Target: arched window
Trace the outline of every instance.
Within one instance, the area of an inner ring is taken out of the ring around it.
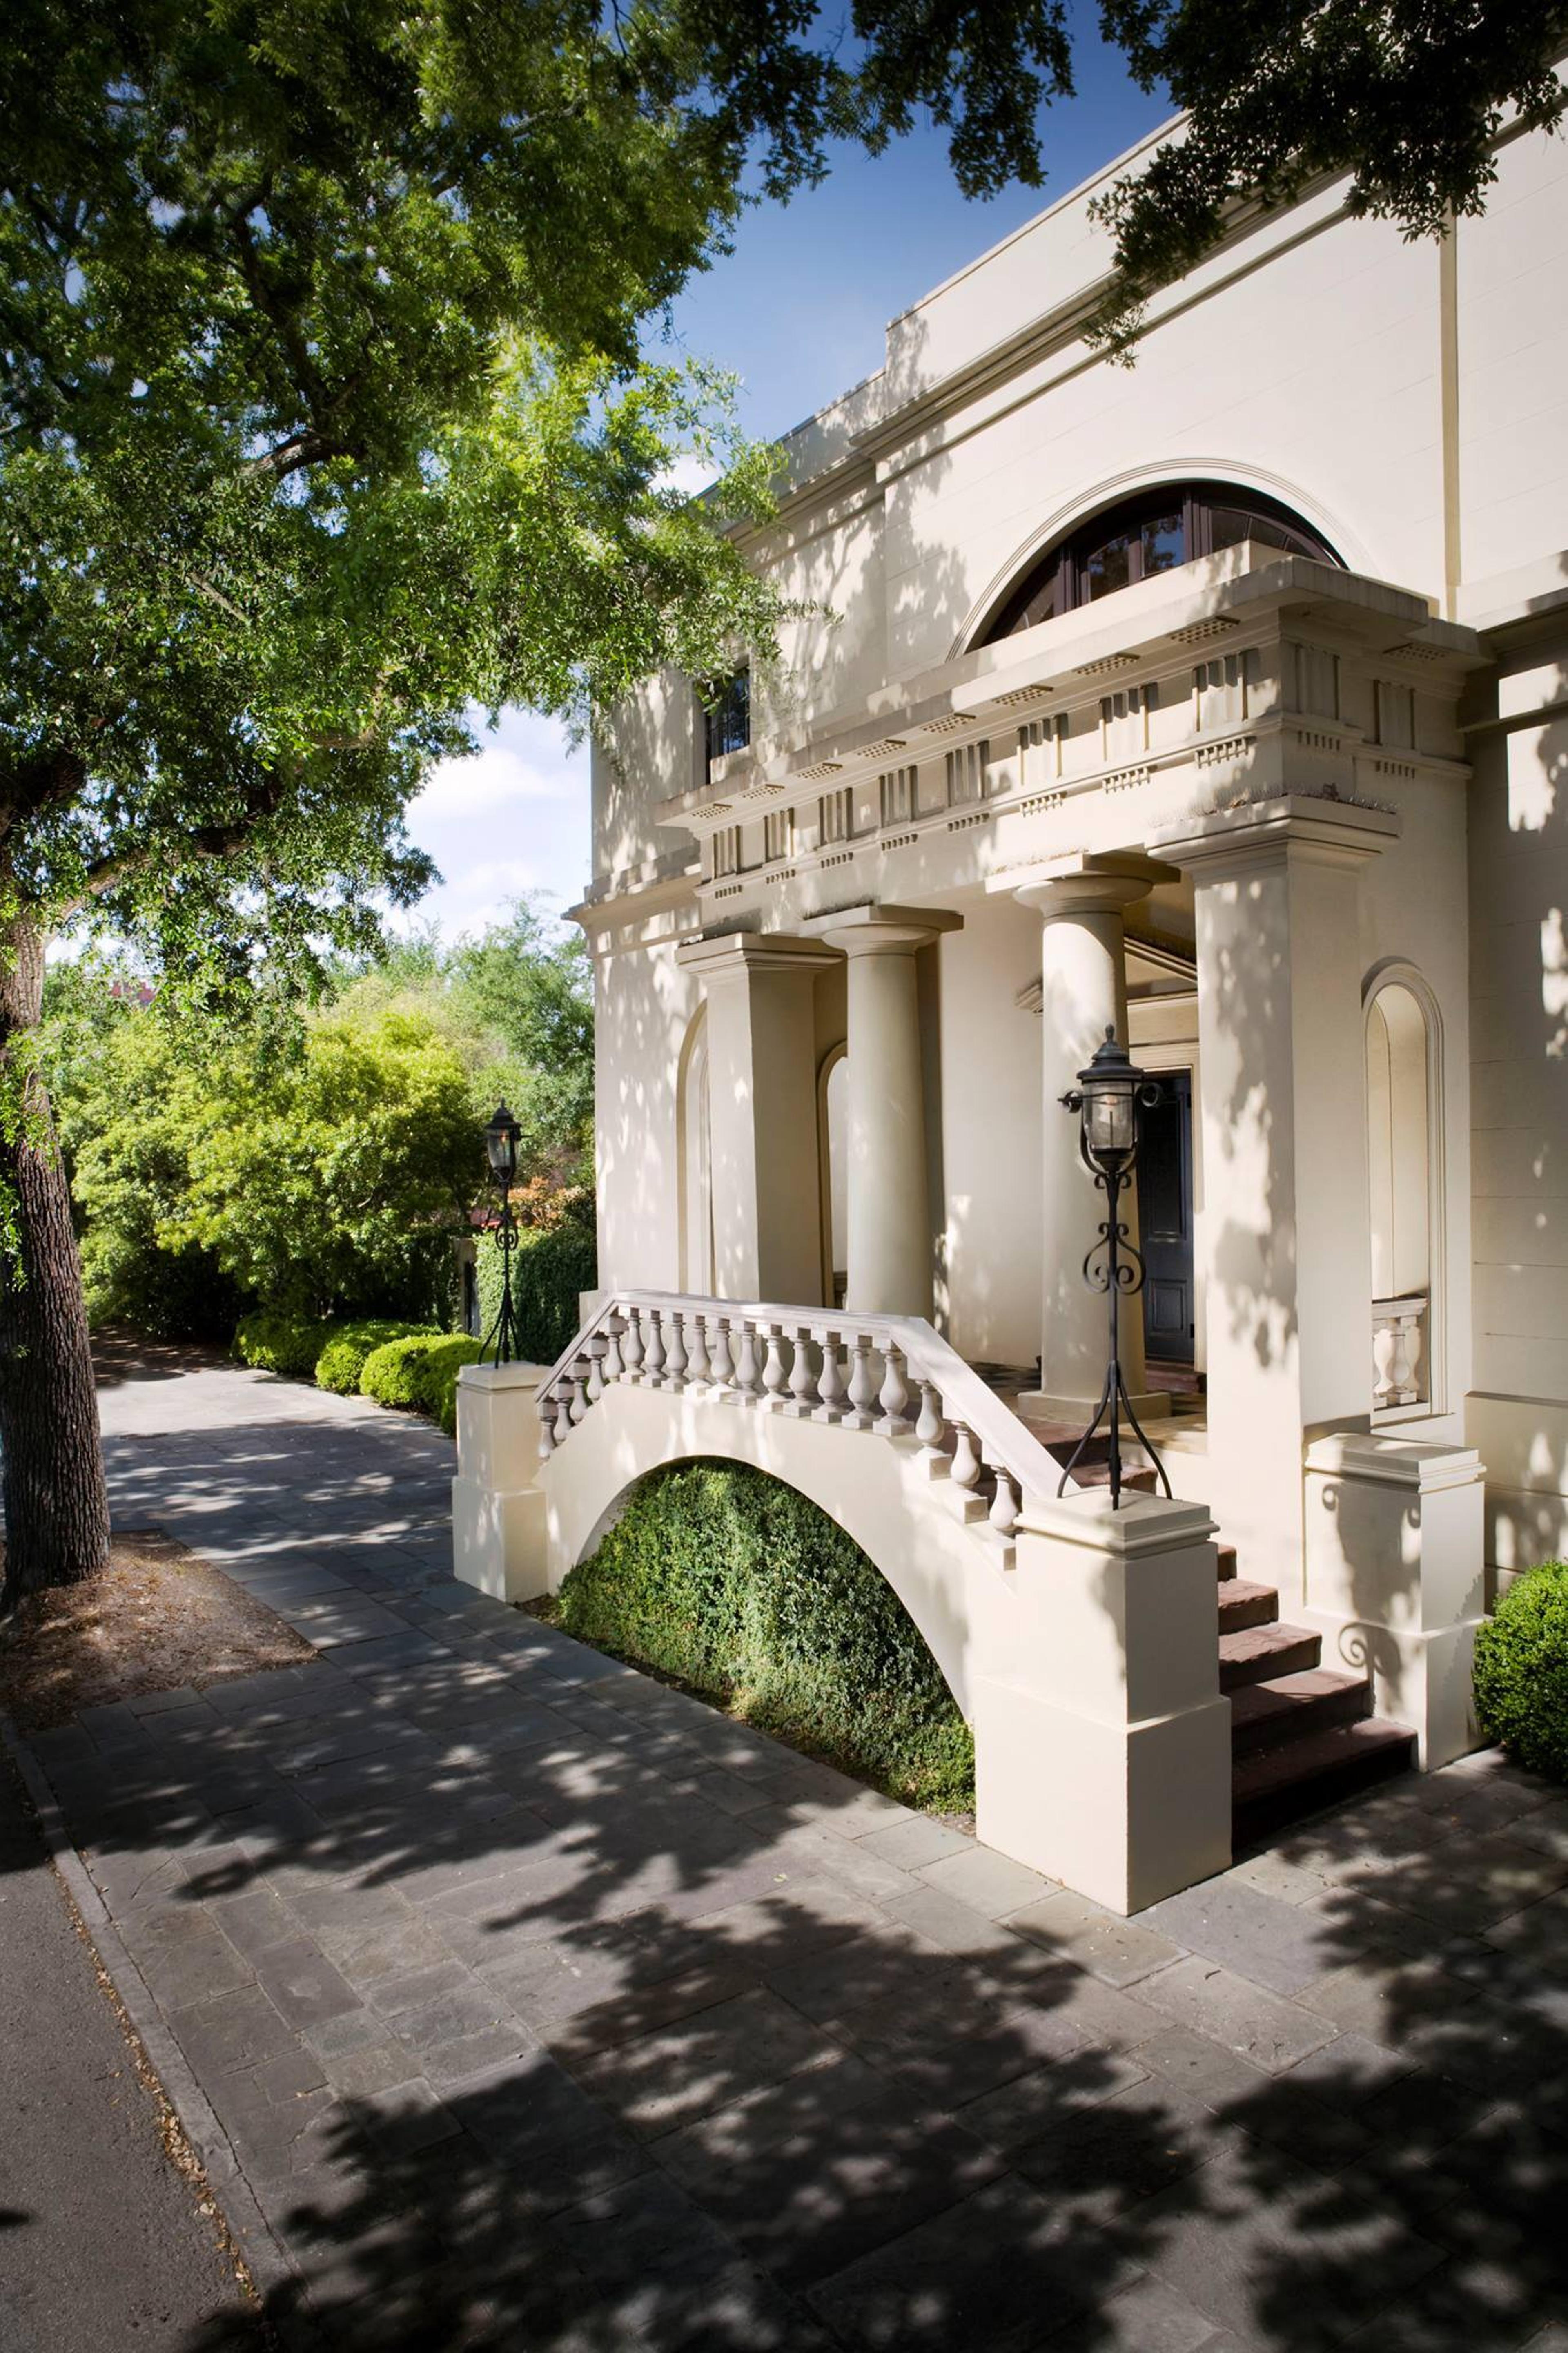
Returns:
[[[1440,1067],[1436,1013],[1423,982],[1409,968],[1398,967],[1376,985],[1366,1006],[1366,1081],[1374,1411],[1431,1408],[1439,1383],[1441,1181]]]
[[[973,642],[988,645],[1166,570],[1246,541],[1341,566],[1341,558],[1298,515],[1262,494],[1215,482],[1190,481],[1152,487],[1101,510],[1052,545],[1009,591]]]

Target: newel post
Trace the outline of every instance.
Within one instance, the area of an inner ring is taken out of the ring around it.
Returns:
[[[1129,1914],[1227,1867],[1230,1861],[1230,1707],[1218,1690],[1215,1528],[1205,1506],[1139,1497],[1114,1512],[1104,1491],[1091,1490],[1056,1501],[1030,1498],[1018,1519],[1007,1626],[991,1672],[977,1676],[973,1694],[980,1839],[1113,1910]]]
[[[537,1482],[542,1454],[538,1394],[548,1375],[545,1367],[513,1361],[504,1365],[467,1365],[460,1369],[457,1388],[458,1473],[452,1483],[455,1577],[509,1603],[531,1599],[546,1590],[546,1499]]]

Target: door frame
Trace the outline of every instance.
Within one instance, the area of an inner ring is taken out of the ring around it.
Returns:
[[[1194,1371],[1201,1374],[1206,1370],[1207,1242],[1205,1211],[1205,1180],[1197,1024],[1197,996],[1195,988],[1179,995],[1131,1000],[1129,1007],[1130,1046],[1133,1060],[1153,1078],[1186,1071],[1190,1075],[1192,1103],[1191,1174],[1192,1177]],[[1157,1008],[1164,1036],[1149,1035]]]

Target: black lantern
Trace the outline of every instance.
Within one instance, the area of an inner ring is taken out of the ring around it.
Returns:
[[[1152,1465],[1169,1499],[1173,1493],[1164,1467],[1137,1420],[1125,1388],[1121,1365],[1119,1323],[1121,1302],[1142,1292],[1144,1264],[1119,1212],[1121,1192],[1131,1183],[1140,1136],[1140,1110],[1160,1100],[1160,1089],[1135,1065],[1109,1025],[1103,1041],[1079,1077],[1079,1087],[1059,1098],[1064,1107],[1080,1118],[1079,1151],[1098,1187],[1106,1193],[1109,1214],[1083,1263],[1085,1282],[1109,1298],[1109,1340],[1107,1369],[1096,1412],[1064,1469],[1058,1494],[1103,1422],[1107,1425],[1109,1477],[1113,1509],[1120,1507],[1122,1482],[1121,1425],[1122,1413]]]
[[[483,1132],[490,1176],[500,1194],[499,1241],[502,1261],[502,1302],[494,1325],[482,1344],[479,1361],[482,1364],[493,1349],[493,1361],[500,1366],[511,1361],[517,1353],[518,1329],[511,1287],[511,1261],[516,1244],[516,1224],[510,1196],[516,1173],[521,1125],[503,1101],[498,1106]]]

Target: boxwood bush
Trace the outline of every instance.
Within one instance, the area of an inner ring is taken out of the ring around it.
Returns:
[[[1568,1564],[1551,1560],[1520,1577],[1499,1600],[1493,1618],[1477,1632],[1473,1689],[1482,1728],[1521,1765],[1568,1784]]]
[[[443,1335],[411,1362],[410,1380],[416,1407],[432,1417],[448,1436],[456,1435],[456,1397],[458,1376],[463,1365],[478,1360],[481,1344],[476,1339],[461,1334]]]
[[[313,1366],[317,1386],[341,1395],[354,1395],[359,1389],[363,1365],[371,1353],[395,1339],[417,1334],[435,1334],[436,1327],[414,1325],[403,1320],[374,1319],[332,1324],[331,1335]]]
[[[558,1598],[556,1621],[589,1643],[621,1658],[669,1673],[752,1723],[831,1761],[909,1803],[937,1810],[964,1810],[973,1803],[973,1741],[927,1645],[885,1579],[847,1534],[800,1493],[747,1465],[697,1460],[645,1479],[595,1554],[569,1575]]]
[[[420,1359],[445,1336],[433,1331],[404,1333],[374,1349],[363,1359],[359,1384],[360,1394],[387,1407],[414,1408],[419,1401],[416,1385]]]
[[[311,1379],[323,1349],[332,1335],[333,1326],[321,1320],[262,1310],[241,1319],[235,1332],[234,1354],[247,1366],[292,1378]]]

